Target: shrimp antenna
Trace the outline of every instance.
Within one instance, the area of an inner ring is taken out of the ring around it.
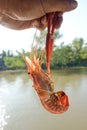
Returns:
[[[32,58],[33,54],[34,53],[37,57],[37,51],[36,50],[37,46],[36,45],[34,46],[36,34],[37,34],[37,29],[36,29],[33,39],[31,49],[32,50],[30,54],[30,57],[32,60],[33,56]]]

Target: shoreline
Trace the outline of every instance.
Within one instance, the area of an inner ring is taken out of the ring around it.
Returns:
[[[86,70],[87,68],[87,67],[81,66],[83,67],[66,67],[55,69],[51,69],[51,71],[55,71],[58,70],[56,71],[65,70]],[[12,70],[0,70],[0,73],[4,73],[2,72],[9,73],[17,73],[15,74],[20,73],[28,72],[27,71],[27,69],[16,69]],[[44,70],[46,70],[45,68]]]

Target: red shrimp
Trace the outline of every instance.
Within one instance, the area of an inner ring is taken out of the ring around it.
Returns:
[[[24,60],[27,66],[29,76],[33,83],[33,87],[37,93],[42,104],[44,108],[50,112],[55,114],[59,114],[65,112],[68,108],[69,106],[68,97],[65,93],[65,92],[62,91],[54,92],[54,84],[52,80],[50,75],[44,71],[41,67],[40,59],[35,57],[34,55],[34,57],[30,56],[30,58],[26,57],[24,57]]]

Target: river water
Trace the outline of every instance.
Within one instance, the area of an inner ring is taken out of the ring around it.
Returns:
[[[21,72],[12,71],[0,72],[0,130],[87,130],[87,69],[77,70],[79,69],[74,70],[72,69],[68,69],[66,70],[54,71],[53,70],[52,75],[55,85],[55,91],[62,90],[66,92],[69,98],[70,105],[68,111],[62,114],[57,115],[49,113],[50,112],[46,111],[40,103],[39,99],[32,87],[32,83],[30,79],[28,77],[27,73],[23,71]]]

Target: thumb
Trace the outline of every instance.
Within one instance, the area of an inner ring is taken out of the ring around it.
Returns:
[[[41,0],[43,9],[46,13],[53,12],[57,12],[55,11],[60,12],[65,12],[70,11],[76,8],[78,4],[77,3],[75,0]]]

